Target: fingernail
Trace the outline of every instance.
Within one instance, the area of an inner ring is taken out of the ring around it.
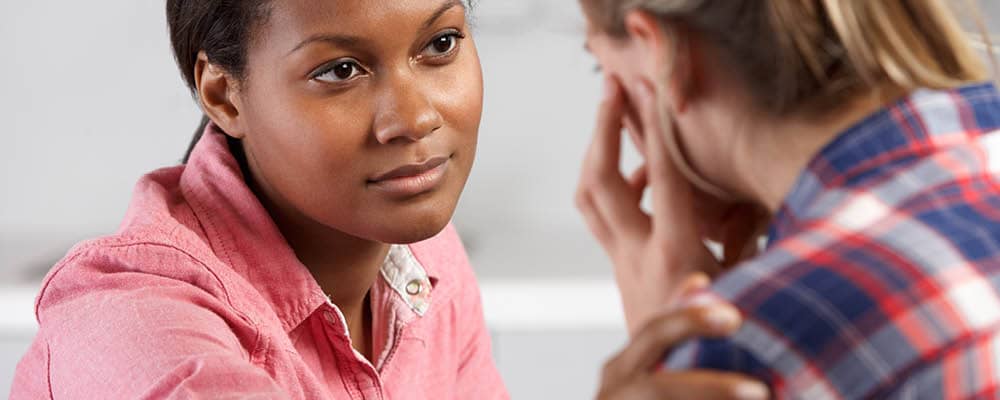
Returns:
[[[739,399],[748,400],[767,400],[770,396],[770,390],[764,385],[757,382],[749,382],[747,383],[741,383],[735,387],[735,397]]]
[[[696,307],[709,306],[714,305],[719,303],[719,300],[715,298],[715,296],[709,292],[701,291],[694,294],[685,301],[684,305],[690,307]]]
[[[696,291],[705,289],[711,285],[711,281],[709,277],[704,274],[700,273],[689,278],[689,283],[692,290]]]
[[[719,330],[728,330],[735,327],[740,323],[741,315],[736,309],[727,305],[718,307],[712,309],[707,316],[707,322],[715,328]]]

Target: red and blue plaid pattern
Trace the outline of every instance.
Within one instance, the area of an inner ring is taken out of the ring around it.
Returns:
[[[747,373],[768,381],[778,398],[825,399],[949,399],[1000,398],[1000,183],[1000,93],[989,83],[945,91],[920,91],[853,126],[821,151],[800,177],[772,224],[769,246],[761,256],[732,270],[717,282],[712,290],[744,311],[746,323],[738,333],[725,340],[696,340],[673,351],[666,362],[669,368],[712,368]]]

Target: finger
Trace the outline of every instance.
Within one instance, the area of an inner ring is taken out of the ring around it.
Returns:
[[[628,108],[628,110],[624,120],[624,125],[626,130],[629,134],[630,139],[639,154],[644,158],[646,157],[646,146],[645,139],[643,136],[643,132],[640,127],[641,125],[637,122],[639,117],[635,115],[634,109]]]
[[[588,151],[588,156],[584,168],[589,170],[591,174],[602,175],[620,176],[620,152],[622,121],[624,106],[620,85],[610,76],[605,79],[605,94],[599,109],[594,135]]]
[[[646,145],[646,156],[649,172],[649,185],[651,189],[653,201],[653,214],[652,229],[662,240],[669,241],[673,238],[666,235],[672,230],[676,233],[685,234],[690,232],[676,232],[678,227],[690,226],[691,233],[697,233],[691,216],[693,209],[689,185],[677,169],[671,157],[666,138],[674,127],[662,119],[660,107],[652,88],[646,83],[638,85],[636,92],[636,101]]]
[[[766,385],[745,375],[723,372],[699,370],[681,372],[663,371],[654,373],[648,381],[639,383],[649,385],[647,389],[640,391],[652,394],[657,399],[664,399],[747,400],[766,400],[770,398],[770,390]]]
[[[608,228],[607,223],[602,219],[597,211],[592,198],[588,192],[582,191],[577,194],[576,205],[581,214],[584,218],[586,224],[596,238],[606,250],[610,250],[611,232]]]
[[[632,191],[639,195],[640,197],[648,185],[648,169],[644,163],[643,165],[637,168],[630,176],[628,180],[628,184]]]
[[[608,135],[605,131],[614,130],[615,115],[619,113],[618,108],[620,108],[616,85],[607,77],[605,83],[605,96],[599,109],[595,132],[585,156],[581,170],[581,176],[576,197],[576,204],[590,229],[605,248],[610,245],[611,233],[607,222],[602,216],[594,199],[594,191],[601,190],[608,170],[613,168],[612,180],[615,174],[621,175],[617,170],[617,152],[606,153],[606,145],[603,141]],[[611,143],[612,149],[616,145]]]
[[[738,328],[742,319],[740,313],[731,305],[719,303],[705,306],[699,306],[668,312],[655,317],[634,335],[631,341],[617,358],[617,367],[629,374],[647,371],[660,362],[668,351],[684,341],[694,337],[718,337],[730,334]]]
[[[701,272],[696,272],[687,277],[680,286],[679,292],[682,298],[692,296],[706,289],[710,286],[711,282],[709,275]]]
[[[616,80],[609,78],[606,98],[602,104],[594,136],[584,168],[584,175],[581,179],[581,190],[588,193],[593,200],[594,211],[598,219],[603,220],[605,225],[612,235],[623,236],[628,240],[637,235],[641,235],[648,229],[649,223],[648,216],[643,213],[638,205],[641,193],[637,194],[622,175],[620,169],[622,122],[624,107],[622,90]]]

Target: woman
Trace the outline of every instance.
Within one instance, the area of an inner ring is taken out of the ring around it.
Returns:
[[[767,382],[775,397],[816,399],[899,398],[994,398],[1000,395],[1000,361],[994,356],[1000,344],[1000,190],[995,180],[1000,154],[1000,96],[956,18],[943,0],[892,0],[866,1],[580,0],[589,22],[588,45],[608,76],[607,95],[583,173],[578,200],[585,218],[614,261],[630,328],[641,326],[660,309],[683,299],[673,287],[690,271],[718,271],[736,263],[712,285],[712,294],[739,307],[745,323],[732,337],[720,340],[698,339],[674,348],[667,361],[668,368],[708,368],[749,374]],[[619,171],[619,142],[625,125],[648,163],[630,179]],[[762,213],[771,216],[768,247],[760,254],[737,264],[755,244],[754,223]],[[724,242],[726,262],[720,264],[703,248],[704,238]],[[638,207],[646,187],[652,192],[653,215]],[[609,378],[602,392],[614,399],[622,385]]]
[[[482,75],[466,18],[468,5],[458,0],[410,1],[341,0],[321,2],[275,1],[168,0],[167,13],[174,52],[182,74],[207,117],[183,165],[155,171],[139,181],[128,213],[118,234],[80,244],[48,274],[36,305],[41,332],[18,368],[11,399],[88,398],[498,399],[508,397],[493,362],[475,281],[457,234],[448,224],[473,162],[482,107]],[[704,308],[663,319],[688,331],[723,334],[727,331],[702,327]],[[700,382],[701,386],[725,393],[735,380]]]
[[[166,5],[172,43],[181,72],[209,120],[185,165],[157,171],[140,180],[127,216],[118,234],[79,245],[48,275],[36,306],[41,329],[32,349],[19,366],[12,398],[313,398],[507,398],[506,392],[494,365],[474,277],[455,231],[447,226],[472,166],[482,105],[480,63],[466,23],[466,5],[459,1],[342,1],[334,2],[169,0]]]

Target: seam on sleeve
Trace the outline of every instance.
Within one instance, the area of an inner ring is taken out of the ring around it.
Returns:
[[[52,365],[51,349],[50,345],[47,339],[45,339],[45,348],[46,370],[46,383],[49,396],[49,400],[54,400],[53,386],[51,379],[51,363]]]

